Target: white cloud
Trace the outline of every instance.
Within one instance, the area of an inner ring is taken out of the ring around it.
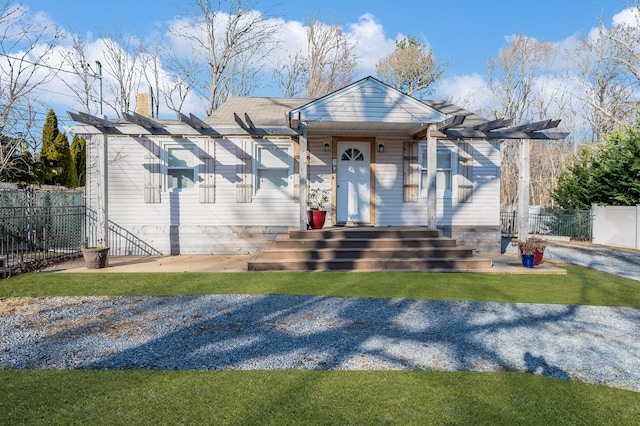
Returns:
[[[617,14],[613,16],[612,21],[613,25],[620,25],[622,24],[634,27],[638,25],[638,10],[635,8],[627,8]]]
[[[469,75],[455,75],[445,78],[439,82],[436,92],[441,97],[457,105],[474,112],[481,112],[487,105],[487,99],[490,99],[490,92],[485,78],[479,74],[474,73]]]
[[[280,61],[287,60],[292,57],[297,53],[302,53],[306,55],[307,47],[307,41],[306,28],[301,21],[286,21],[279,19],[273,19],[268,22],[279,29],[275,36],[279,48],[274,52],[273,61],[275,65]]]
[[[370,14],[365,14],[360,17],[358,23],[353,23],[348,26],[351,35],[356,39],[357,43],[355,50],[358,59],[359,74],[366,75],[375,75],[375,64],[383,57],[391,53],[395,50],[395,39],[388,39],[385,35],[383,26],[377,21],[374,15]]]

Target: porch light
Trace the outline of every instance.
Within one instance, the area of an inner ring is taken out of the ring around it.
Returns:
[[[330,145],[329,143],[325,143],[323,147],[323,149],[325,152],[329,152],[330,150]]]
[[[380,143],[378,146],[378,152],[383,153],[385,149],[383,143]]]

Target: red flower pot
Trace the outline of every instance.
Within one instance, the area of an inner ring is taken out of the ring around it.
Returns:
[[[310,210],[306,213],[308,213],[308,222],[311,229],[322,229],[324,225],[326,218],[326,210]]]

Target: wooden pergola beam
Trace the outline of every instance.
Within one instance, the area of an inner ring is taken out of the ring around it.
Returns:
[[[131,113],[133,114],[124,113],[124,118],[131,123],[139,125],[147,129],[163,129],[163,126],[159,123],[152,119],[135,112]]]
[[[531,131],[527,131],[508,129],[493,131],[486,131],[462,129],[450,129],[442,131],[432,130],[432,136],[442,140],[469,139],[531,139],[538,140],[543,139],[556,140],[565,138],[570,134],[567,132],[553,132]]]
[[[555,128],[558,126],[561,120],[544,120],[538,122],[526,124],[509,128],[508,130],[515,131],[531,132]]]
[[[191,113],[187,116],[179,112],[177,112],[178,120],[190,126],[195,130],[200,131],[210,129],[210,126],[198,117]]]
[[[540,140],[544,139],[557,140],[566,138],[569,134],[568,132],[548,132],[544,130],[554,129],[559,125],[561,120],[547,120],[510,127],[513,121],[512,119],[498,119],[468,127],[453,129],[461,125],[464,117],[456,115],[448,119],[437,124],[435,128],[430,132],[432,136],[442,140],[469,139],[525,139]],[[413,137],[420,138],[424,138],[427,132],[423,131]]]
[[[467,128],[466,130],[470,130],[487,131],[494,130],[510,126],[514,120],[510,119],[500,118],[502,119],[498,119],[490,121]]]
[[[455,115],[437,124],[436,127],[437,130],[444,130],[462,125],[466,117],[465,115]]]
[[[116,129],[116,125],[110,121],[81,112],[75,113],[68,111],[67,113],[72,120],[77,122],[94,126],[106,129]]]

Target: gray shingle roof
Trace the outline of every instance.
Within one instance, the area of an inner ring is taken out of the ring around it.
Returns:
[[[238,119],[242,120],[242,125],[251,126],[251,122],[256,126],[271,127],[288,126],[287,114],[292,110],[297,108],[311,101],[311,99],[299,98],[281,98],[259,97],[231,97],[205,121],[213,127],[218,126],[235,126],[239,125]]]
[[[205,121],[213,127],[220,126],[240,126],[271,127],[288,127],[287,113],[312,101],[314,99],[304,98],[245,97],[231,97]],[[488,120],[478,115],[446,101],[440,100],[422,100],[424,104],[448,116],[459,115],[466,115],[464,125],[466,127],[486,122]]]

